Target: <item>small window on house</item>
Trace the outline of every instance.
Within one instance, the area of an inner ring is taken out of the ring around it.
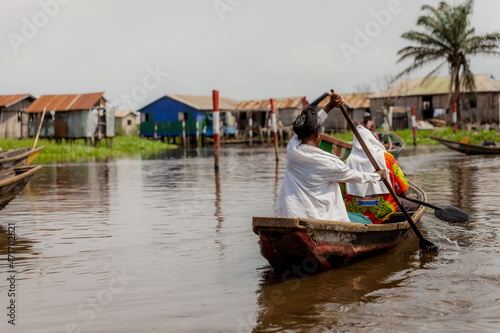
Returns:
[[[147,113],[141,113],[141,122],[149,122],[149,114]]]
[[[188,121],[188,115],[190,115],[186,112],[178,112],[178,121]]]
[[[132,121],[130,120],[131,119],[127,120],[127,125],[130,126],[132,125]]]

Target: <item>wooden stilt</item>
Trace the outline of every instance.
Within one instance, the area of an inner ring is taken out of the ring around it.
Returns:
[[[271,105],[271,120],[274,137],[274,143],[275,149],[276,161],[280,160],[279,159],[278,152],[278,139],[277,126],[275,110],[274,105],[274,100],[272,99],[270,99]]]

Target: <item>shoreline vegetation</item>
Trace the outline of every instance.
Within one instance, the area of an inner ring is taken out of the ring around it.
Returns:
[[[37,147],[45,146],[45,148],[32,164],[76,163],[77,162],[101,161],[111,158],[118,158],[129,157],[140,153],[149,152],[156,152],[169,149],[175,149],[179,147],[178,145],[169,144],[159,141],[145,139],[137,136],[116,136],[113,140],[113,148],[111,151],[107,146],[106,140],[101,140],[96,148],[94,145],[87,146],[84,140],[64,141],[57,145],[54,140],[42,139],[38,140]],[[500,142],[500,134],[493,130],[487,131],[480,130],[476,131],[457,130],[457,134],[453,134],[453,130],[450,126],[431,130],[417,130],[417,145],[438,145],[440,144],[429,136],[434,136],[450,140],[460,141],[461,138],[465,137],[469,138],[469,143],[481,144],[485,141]],[[21,148],[33,145],[34,139],[0,139],[0,147],[4,150]],[[393,131],[395,134],[402,138],[407,145],[413,145],[413,134],[411,129]],[[353,133],[349,131],[330,134],[337,138],[352,143]],[[384,131],[378,129],[379,133]]]
[[[177,145],[168,144],[160,141],[148,140],[134,136],[130,137],[124,136],[117,136],[113,138],[113,149],[109,149],[106,144],[106,140],[102,139],[96,147],[92,143],[89,147],[85,144],[85,140],[65,141],[56,145],[55,140],[39,139],[37,143],[37,147],[45,146],[45,148],[33,162],[32,164],[72,163],[86,161],[100,161],[109,158],[114,158],[131,156],[143,152],[154,152],[169,149],[174,149],[178,147]],[[34,142],[33,138],[27,139],[0,139],[0,147],[2,150],[15,149],[25,147],[32,147]]]
[[[441,127],[430,130],[417,130],[417,145],[438,145],[440,143],[430,138],[430,136],[438,137],[449,140],[460,141],[463,137],[467,137],[469,139],[469,143],[476,144],[481,144],[485,141],[491,141],[500,142],[500,134],[493,130],[487,131],[479,130],[475,131],[457,130],[457,134],[453,134],[453,129],[450,127]],[[392,131],[404,141],[406,145],[413,145],[413,134],[412,129],[407,129],[403,130],[398,130]],[[352,142],[353,133],[349,131],[350,132],[338,133],[334,133],[333,136],[344,141]],[[377,129],[378,134],[385,131]]]

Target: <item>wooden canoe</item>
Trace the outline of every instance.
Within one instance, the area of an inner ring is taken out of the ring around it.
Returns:
[[[22,191],[26,185],[36,172],[40,170],[43,166],[38,165],[36,166],[26,166],[13,168],[7,171],[1,173],[0,178],[0,210],[2,209],[11,201],[16,197],[18,193]]]
[[[0,172],[3,172],[12,168],[30,165],[32,161],[36,158],[45,147],[41,146],[33,150],[31,147],[25,147],[17,149],[9,150],[4,151],[0,152]]]
[[[486,146],[482,145],[465,143],[457,141],[449,140],[431,136],[431,138],[435,140],[449,148],[460,152],[469,155],[492,154],[500,154],[500,146]]]
[[[294,266],[309,267],[315,271],[327,270],[343,266],[367,256],[373,255],[398,244],[407,236],[413,233],[412,229],[401,213],[397,212],[391,217],[389,221],[382,224],[375,224],[365,225],[358,223],[343,222],[297,218],[253,217],[253,230],[260,238],[261,253],[269,262],[274,269],[282,271]],[[422,189],[410,182],[410,192],[420,200],[426,201],[426,194]],[[417,226],[427,207],[421,205],[415,212],[411,212],[413,220]]]
[[[324,150],[331,153],[336,155],[344,160],[348,157],[352,149],[352,143],[341,140],[323,133],[322,134],[322,140],[319,147]],[[387,151],[393,155],[397,159],[402,150],[405,148],[405,144],[403,140],[393,132],[382,132],[384,133],[379,133],[379,137],[382,143],[384,143],[387,147]]]

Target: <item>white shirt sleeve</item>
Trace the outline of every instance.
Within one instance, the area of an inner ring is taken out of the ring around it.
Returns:
[[[317,115],[321,123],[323,123],[326,119],[328,116],[328,115],[322,108],[318,113]]]
[[[346,183],[375,183],[381,180],[380,174],[373,173],[369,173],[357,171],[349,168],[344,163],[340,162],[343,165],[334,169],[332,173],[332,179],[330,180]]]

